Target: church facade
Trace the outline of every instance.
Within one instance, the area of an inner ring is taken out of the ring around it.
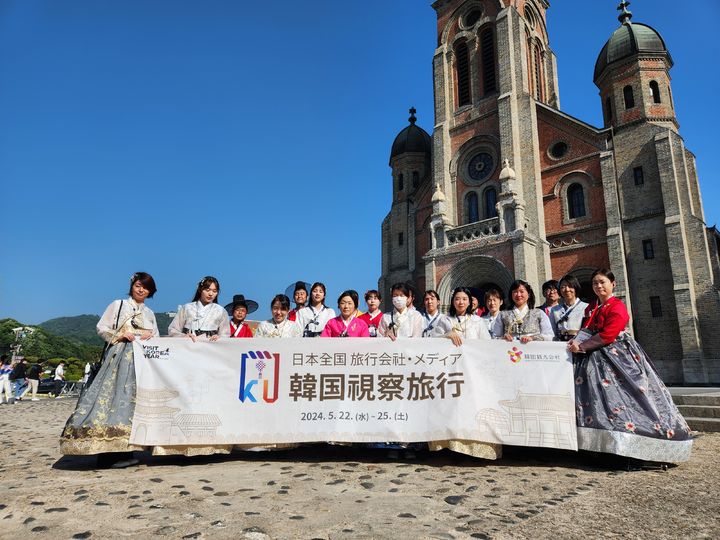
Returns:
[[[393,283],[411,280],[419,291],[434,289],[446,303],[455,287],[462,285],[485,290],[493,285],[506,294],[513,279],[526,279],[539,295],[539,286],[546,280],[571,273],[580,279],[585,297],[590,295],[590,275],[597,267],[609,267],[617,277],[616,293],[628,306],[632,316],[632,330],[668,384],[720,383],[720,265],[718,257],[719,234],[705,225],[694,155],[685,147],[676,118],[669,72],[674,62],[660,34],[650,26],[633,21],[626,0],[620,3],[619,26],[599,53],[593,78],[600,94],[604,125],[596,128],[561,111],[555,56],[549,45],[545,0],[436,0],[438,44],[433,60],[435,118],[432,136],[416,125],[415,111],[411,109],[410,124],[395,138],[390,155],[393,183],[392,207],[382,224],[382,272],[378,287],[387,298]]]

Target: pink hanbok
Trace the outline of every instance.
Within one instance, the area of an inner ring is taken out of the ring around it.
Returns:
[[[368,325],[365,321],[359,318],[355,317],[346,325],[341,315],[328,321],[320,336],[323,337],[370,337]]]

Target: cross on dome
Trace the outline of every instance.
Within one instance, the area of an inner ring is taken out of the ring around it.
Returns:
[[[617,8],[622,13],[617,17],[621,24],[626,24],[626,22],[629,24],[632,17],[632,13],[626,8],[630,5],[630,2],[626,0],[622,0]]]
[[[415,124],[416,122],[416,117],[415,115],[417,111],[416,110],[413,106],[409,110],[410,115],[409,121],[411,124]]]

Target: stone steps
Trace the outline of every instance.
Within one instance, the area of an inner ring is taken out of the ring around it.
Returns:
[[[685,419],[690,427],[693,431],[710,432],[720,432],[720,418],[703,418],[689,417],[685,416]]]
[[[691,428],[696,431],[713,432],[720,432],[720,393],[709,389],[710,391],[706,393],[701,392],[689,393],[673,393],[672,397],[679,410],[683,415]]]
[[[698,406],[720,406],[720,397],[717,393],[709,394],[703,394],[700,393],[696,394],[684,394],[672,395],[673,400],[677,406],[693,405]]]
[[[686,417],[714,419],[720,419],[720,406],[696,405],[679,405],[678,408],[682,414]]]

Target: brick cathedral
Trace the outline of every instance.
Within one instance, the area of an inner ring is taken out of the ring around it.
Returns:
[[[685,147],[676,118],[669,71],[674,63],[661,35],[650,26],[633,21],[627,0],[620,3],[619,25],[600,51],[593,69],[605,125],[597,128],[560,111],[556,58],[549,45],[545,0],[437,0],[431,5],[437,12],[437,47],[433,59],[435,118],[432,136],[417,125],[413,108],[408,125],[396,136],[390,155],[393,183],[392,207],[382,224],[382,273],[378,285],[386,297],[393,282],[412,280],[419,290],[436,289],[445,303],[459,284],[484,290],[493,285],[506,293],[515,277],[528,280],[538,295],[541,282],[571,273],[583,282],[584,297],[590,297],[590,275],[596,267],[609,267],[617,277],[616,295],[625,301],[631,313],[633,333],[653,359],[665,382],[691,384],[720,383],[720,272],[718,231],[705,225],[694,155]]]

